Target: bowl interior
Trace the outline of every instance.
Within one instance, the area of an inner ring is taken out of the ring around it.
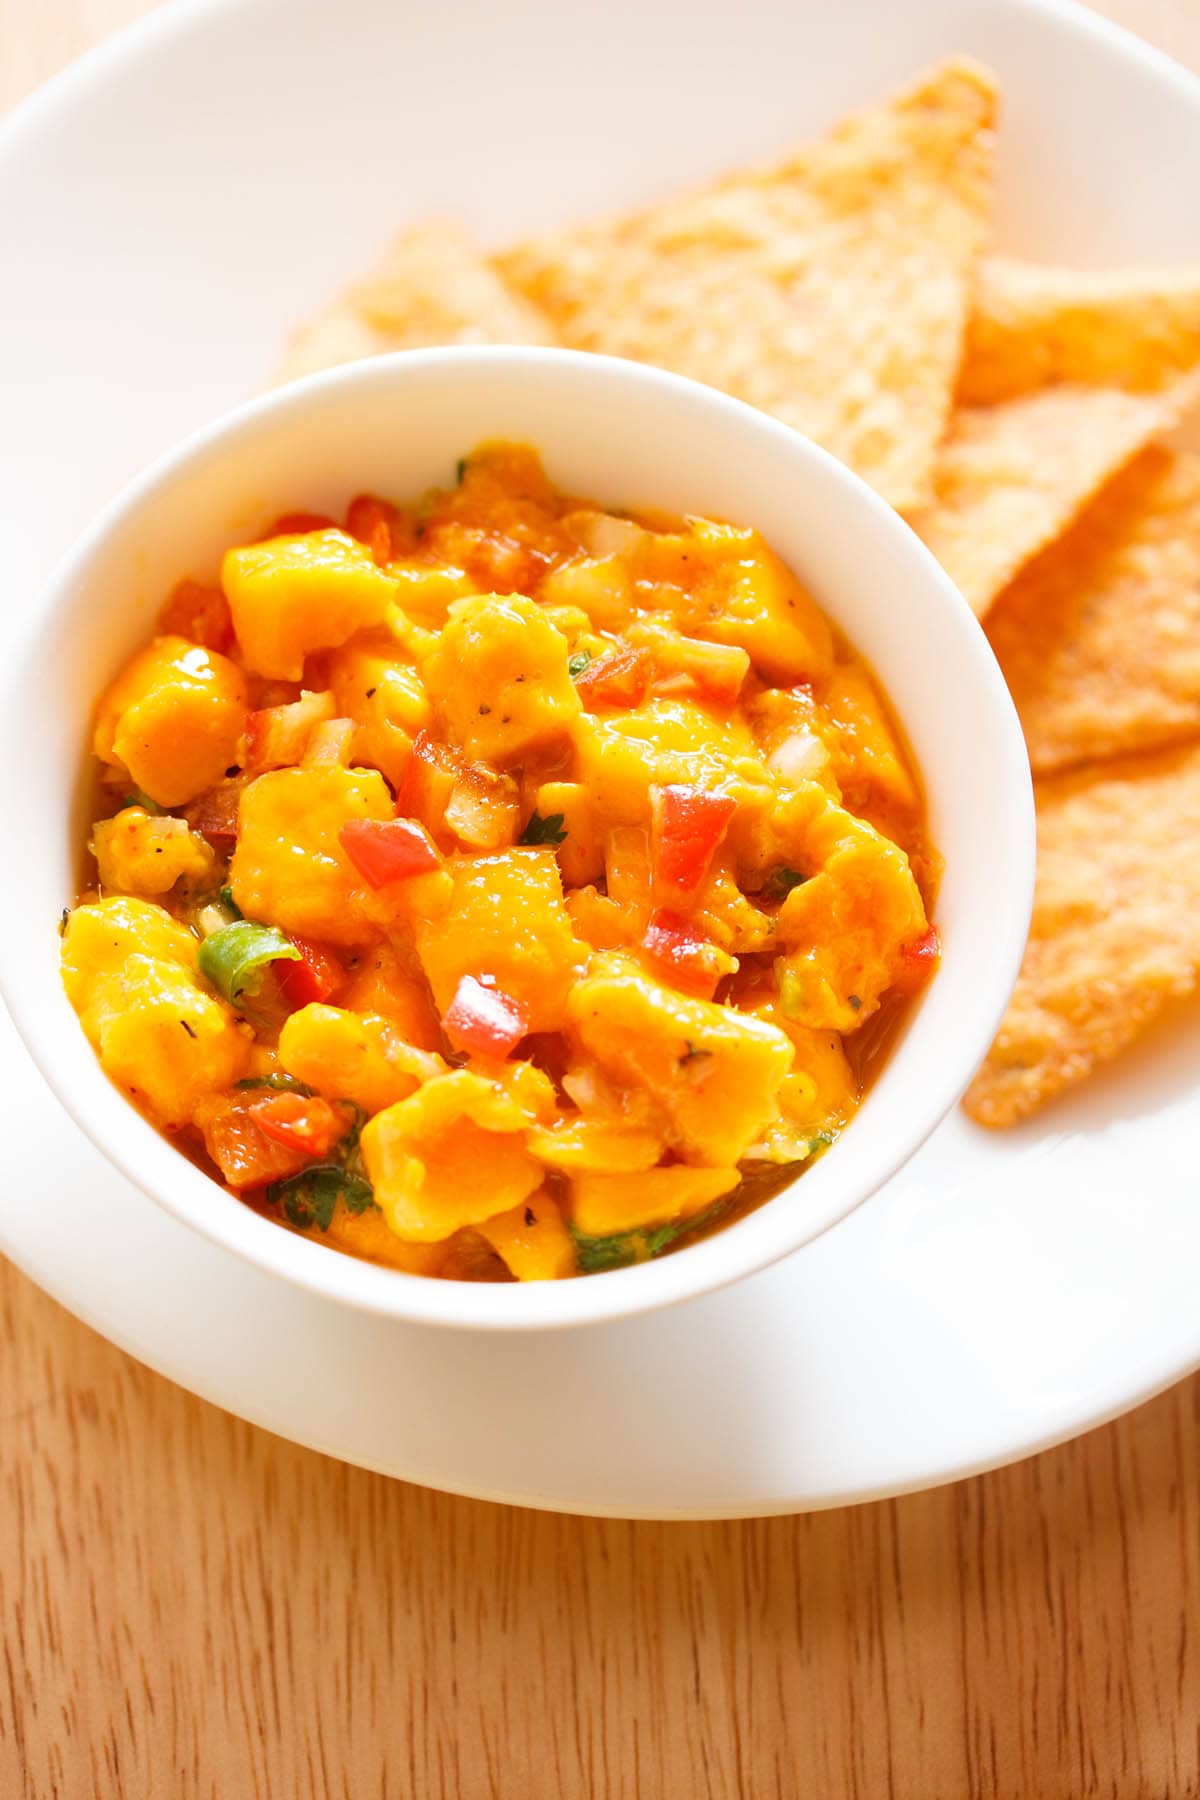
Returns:
[[[102,515],[53,581],[28,658],[10,682],[1,725],[9,767],[23,771],[2,801],[11,843],[22,844],[22,878],[3,893],[3,977],[15,1018],[41,1067],[79,1122],[124,1171],[180,1217],[260,1264],[353,1304],[435,1322],[498,1326],[571,1324],[638,1311],[721,1285],[790,1251],[833,1223],[895,1171],[953,1104],[989,1043],[1020,959],[1032,887],[1032,813],[1025,751],[1007,693],[978,624],[930,556],[887,506],[833,460],[786,428],[708,389],[635,365],[551,350],[462,350],[413,353],[339,371],[253,404],[197,437],[141,478]],[[806,1176],[730,1229],[660,1262],[579,1282],[499,1288],[421,1280],[358,1263],[279,1229],[223,1193],[136,1115],[103,1077],[60,988],[54,922],[77,886],[80,804],[69,818],[64,796],[81,793],[87,727],[98,691],[145,634],[164,595],[182,574],[212,575],[223,549],[287,509],[339,510],[361,488],[403,498],[452,479],[458,457],[494,436],[534,443],[556,484],[605,504],[699,513],[757,526],[876,671],[906,730],[926,783],[932,836],[947,861],[935,915],[944,940],[944,964],[847,1134]]]

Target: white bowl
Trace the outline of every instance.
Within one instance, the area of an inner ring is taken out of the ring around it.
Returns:
[[[24,1040],[61,1101],[113,1163],[177,1218],[266,1270],[353,1306],[429,1323],[490,1328],[554,1327],[631,1315],[715,1289],[791,1253],[843,1217],[897,1171],[956,1101],[989,1045],[1018,969],[1033,894],[1034,822],[1026,752],[1011,701],[980,628],[954,587],[899,517],[839,463],[790,429],[716,391],[634,363],[550,349],[476,349],[406,353],[335,371],[249,404],[197,434],[133,482],[101,514],[49,584],[29,653],[8,673],[0,708],[0,759],[10,774],[0,806],[0,836],[20,873],[0,894],[0,982]],[[828,1154],[787,1189],[723,1232],[653,1263],[558,1284],[491,1285],[428,1280],[362,1263],[262,1219],[194,1167],[141,1117],[104,1076],[61,989],[56,921],[78,885],[88,726],[99,691],[146,634],[165,593],[182,574],[212,575],[223,547],[286,510],[338,510],[363,488],[404,499],[452,478],[456,460],[480,441],[498,436],[535,444],[556,484],[600,502],[696,513],[757,526],[874,668],[906,729],[927,786],[930,831],[947,864],[934,915],[943,938],[943,963],[850,1127]]]

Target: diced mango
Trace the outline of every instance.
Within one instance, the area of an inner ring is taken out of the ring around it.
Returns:
[[[185,820],[169,815],[155,816],[136,805],[94,825],[91,846],[96,859],[101,888],[110,892],[154,897],[167,892],[182,878],[196,886],[212,879],[215,868],[214,854],[206,842],[190,830]]]
[[[821,691],[821,706],[829,724],[829,736],[833,750],[833,771],[848,805],[858,813],[869,807],[877,811],[893,810],[903,815],[912,815],[920,804],[917,789],[904,758],[898,737],[879,693],[865,670],[857,663],[838,663]]]
[[[374,562],[369,550],[341,530],[330,529],[271,539],[228,551],[222,563],[221,582],[231,610],[235,632],[245,665],[263,677],[300,680],[307,655],[343,644],[356,633],[382,624],[397,593],[397,582]]]
[[[279,1058],[283,1068],[330,1100],[349,1099],[371,1115],[409,1096],[421,1082],[445,1071],[441,1057],[407,1044],[387,1018],[313,1002],[290,1015],[279,1032]]]
[[[454,603],[437,647],[424,666],[425,683],[448,736],[469,756],[504,766],[562,737],[580,711],[579,699],[567,668],[568,644],[532,600],[518,595],[480,595]]]
[[[649,813],[649,789],[653,784],[688,783],[732,794],[742,807],[771,804],[770,781],[758,760],[751,735],[741,720],[719,718],[703,705],[688,699],[657,697],[633,711],[581,717],[574,729],[578,781],[586,790],[596,811],[615,822],[645,824]]]
[[[396,582],[396,605],[406,614],[412,614],[425,623],[438,623],[442,621],[453,601],[476,592],[475,584],[467,573],[460,568],[432,563],[415,558],[388,563],[388,573]]]
[[[677,1164],[636,1173],[573,1173],[570,1183],[570,1209],[573,1226],[583,1236],[600,1238],[669,1223],[698,1214],[735,1187],[740,1179],[737,1168],[698,1168]]]
[[[316,769],[287,768],[260,776],[242,792],[237,844],[230,867],[230,884],[236,904],[246,917],[277,924],[286,930],[342,946],[368,942],[375,932],[369,915],[372,896],[338,842],[341,826],[354,819],[386,820],[395,816],[392,798],[380,773],[331,767]]]
[[[381,941],[364,954],[341,997],[344,1006],[359,1013],[382,1014],[407,1043],[424,1050],[437,1050],[441,1042],[440,1025],[429,995],[427,983],[411,956],[402,956],[394,944]]]
[[[220,780],[227,768],[237,763],[247,714],[246,682],[240,670],[227,658],[178,636],[157,637],[128,663],[100,700],[93,741],[94,752],[105,763],[127,770],[132,782],[161,807],[181,806]]]
[[[203,1098],[229,1086],[243,1074],[250,1056],[250,1033],[237,1025],[230,1009],[202,986],[195,973],[196,941],[154,903],[116,896],[76,908],[68,922],[61,955],[64,987],[107,1074],[161,1126],[174,1129],[188,1123]]]
[[[374,1116],[362,1130],[361,1151],[378,1203],[390,1228],[401,1238],[419,1242],[442,1241],[463,1225],[476,1225],[525,1201],[542,1184],[542,1167],[523,1146],[524,1115],[515,1102],[492,1082],[475,1073],[461,1069],[429,1081],[408,1098]]]
[[[511,1273],[520,1281],[560,1279],[576,1273],[577,1260],[573,1242],[556,1202],[545,1192],[534,1195],[526,1202],[480,1223],[476,1228],[502,1258]]]
[[[905,853],[873,827],[830,803],[808,834],[820,871],[788,894],[777,915],[777,936],[788,952],[776,964],[782,1007],[791,1019],[815,1030],[853,1031],[876,1011],[883,995],[903,972],[902,949],[925,932],[928,923],[922,898]]]
[[[440,1011],[445,1012],[463,975],[491,976],[500,990],[525,1006],[531,1031],[550,1031],[561,1027],[567,991],[587,953],[574,936],[564,904],[560,876],[552,848],[517,847],[486,856],[451,858],[446,867],[453,880],[453,896],[445,913],[437,920],[417,919],[414,926],[417,949]]]
[[[407,771],[413,737],[428,726],[431,716],[430,703],[417,669],[399,657],[391,644],[354,642],[331,656],[328,674],[339,715],[355,720],[357,728],[352,747],[352,760],[378,768],[395,788]]]
[[[731,1166],[778,1115],[777,1093],[794,1060],[791,1041],[775,1027],[717,1004],[680,995],[645,976],[623,958],[604,958],[596,972],[578,983],[570,995],[569,1016],[580,1041],[603,1068],[620,1081],[644,1089],[657,1102],[669,1122],[671,1146],[687,1161],[718,1166]]]
[[[327,1233],[320,1238],[321,1242],[350,1255],[415,1275],[435,1277],[442,1273],[448,1251],[445,1243],[411,1243],[397,1237],[390,1229],[381,1209],[376,1205],[354,1214],[340,1202],[336,1208]]]
[[[754,530],[694,518],[689,522],[694,540],[702,547],[706,558],[704,572],[684,605],[682,621],[686,629],[700,637],[744,647],[756,669],[769,681],[782,684],[823,679],[833,663],[833,637],[827,620],[790,571]]]
[[[596,881],[603,872],[603,838],[587,788],[576,782],[552,781],[541,784],[535,796],[534,811],[539,819],[546,823],[559,818],[561,824],[557,829],[566,834],[555,846],[564,882],[570,887],[577,887]]]
[[[617,1173],[640,1172],[653,1168],[660,1160],[665,1146],[660,1136],[652,1131],[617,1122],[575,1118],[532,1130],[527,1139],[531,1152],[549,1167],[569,1173],[582,1172]]]

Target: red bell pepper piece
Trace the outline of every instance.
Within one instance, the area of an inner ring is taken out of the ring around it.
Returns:
[[[340,960],[324,947],[297,935],[288,933],[288,937],[300,954],[300,961],[280,959],[276,962],[274,970],[284,1001],[291,1010],[298,1010],[307,1004],[326,1002],[346,981],[346,971]]]
[[[348,1117],[321,1097],[279,1092],[256,1098],[248,1109],[256,1125],[273,1141],[316,1158],[327,1156],[334,1146],[347,1132]]]
[[[318,724],[333,718],[335,710],[333,695],[328,691],[305,691],[297,701],[250,711],[247,716],[244,749],[244,767],[251,773],[290,766],[301,761],[312,733]]]
[[[441,1023],[446,1035],[455,1049],[487,1056],[505,1057],[527,1035],[529,1028],[527,1012],[520,1002],[498,989],[490,978],[463,975]]]
[[[397,792],[397,809],[403,814],[420,818],[428,824],[438,824],[442,821],[455,784],[466,765],[460,754],[450,746],[438,743],[423,729],[413,741],[412,751]]]
[[[399,554],[399,544],[401,516],[396,506],[370,495],[362,494],[352,499],[347,512],[346,531],[369,549],[375,562],[381,565],[390,561]]]
[[[304,511],[297,511],[280,515],[263,536],[267,538],[285,536],[302,535],[319,530],[336,529],[337,521],[327,515]]]
[[[240,800],[244,785],[239,781],[231,780],[207,790],[187,809],[186,815],[191,828],[222,854],[229,854],[237,839]]]
[[[733,798],[685,784],[666,784],[651,789],[653,865],[658,886],[682,896],[693,895],[699,889],[737,808]]]
[[[626,648],[607,653],[587,664],[575,678],[575,686],[585,706],[635,707],[644,699],[648,691],[653,669],[651,656],[644,649]]]
[[[936,927],[931,924],[925,933],[901,947],[900,954],[903,972],[898,985],[908,992],[915,992],[930,978],[940,961],[941,951],[940,937]]]
[[[439,869],[442,860],[421,823],[407,818],[396,818],[391,820],[353,820],[343,826],[339,833],[340,843],[350,860],[371,887],[379,888]]]
[[[689,921],[669,909],[661,908],[652,912],[642,942],[647,955],[664,966],[679,985],[710,996],[719,977],[719,971],[713,968],[710,953],[712,945]]]

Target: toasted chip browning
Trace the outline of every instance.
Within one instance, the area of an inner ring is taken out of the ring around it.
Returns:
[[[723,179],[702,192],[623,218],[555,234],[511,248],[496,259],[501,273],[548,316],[565,344],[655,363],[723,388],[808,433],[866,477],[895,505],[905,509],[923,500],[934,451],[944,429],[961,350],[968,284],[988,224],[996,91],[990,76],[968,60],[949,60],[884,105],[853,114],[823,139],[781,163]]]
[[[554,342],[554,331],[531,304],[510,290],[459,228],[447,222],[431,222],[398,235],[372,273],[346,290],[323,312],[295,332],[276,377],[284,383],[328,367],[395,350],[450,344],[534,344]]]
[[[1138,394],[1111,387],[1053,386],[990,406],[957,408],[935,466],[933,500],[909,519],[980,617],[1028,561],[1069,527],[1098,490],[1153,440],[1171,428],[1197,395],[1194,379],[1186,377],[1160,393]]]
[[[1030,937],[1013,998],[994,1045],[966,1096],[965,1109],[981,1124],[1000,1128],[1014,1123],[1127,1048],[1170,999],[1195,989],[1200,965],[1200,745],[1121,760],[1038,783],[1038,879]]]
[[[1164,745],[1200,731],[1200,455],[1175,455],[1155,447],[1113,483],[1070,532],[1034,562],[998,603],[988,619],[988,633],[1019,710],[1035,772],[1048,772],[1100,756]]]
[[[1165,387],[1200,362],[1200,266],[1176,270],[1160,268],[1098,271],[1043,267],[995,257],[981,263],[957,394],[960,405],[992,405],[1051,383],[1080,382],[1147,392]]]

